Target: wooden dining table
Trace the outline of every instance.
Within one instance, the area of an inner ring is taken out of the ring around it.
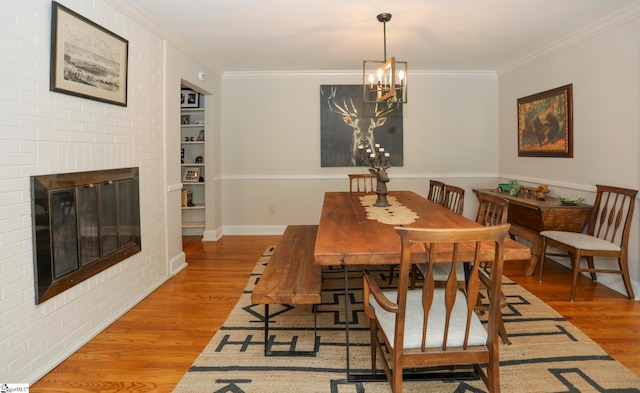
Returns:
[[[394,229],[394,225],[386,224],[367,218],[367,213],[359,198],[367,194],[346,192],[326,192],[324,199],[314,253],[316,264],[323,266],[395,264],[399,264],[401,247],[399,238]],[[391,191],[388,196],[395,198],[397,202],[415,213],[417,217],[413,223],[401,225],[405,227],[426,228],[466,228],[477,227],[481,225],[461,215],[455,214],[448,209],[427,199],[412,191]],[[530,249],[525,245],[510,239],[505,239],[504,261],[527,260],[531,258]],[[415,262],[424,262],[424,254],[416,247]],[[487,245],[486,260],[493,259],[493,248]],[[449,256],[443,253],[443,259]]]
[[[370,218],[360,199],[368,194],[348,192],[326,192],[324,199],[314,250],[315,264],[323,266],[344,266],[345,286],[345,299],[348,295],[348,271],[350,267],[369,265],[400,264],[401,245],[400,240],[394,229],[396,225],[381,222]],[[391,191],[387,197],[413,213],[414,219],[412,223],[400,224],[404,227],[427,228],[469,228],[481,225],[440,205],[434,203],[412,191]],[[529,248],[525,245],[508,238],[504,242],[504,262],[513,261],[528,260],[532,257]],[[367,381],[380,379],[380,374],[352,375],[350,371],[349,342],[349,322],[347,317],[345,325],[346,333],[346,357],[347,379],[351,381]],[[495,257],[493,245],[487,244],[486,252],[481,252],[480,258],[490,262]],[[425,262],[424,250],[417,247],[411,257],[415,263]],[[450,253],[443,247],[441,256],[444,261],[449,257]],[[345,300],[345,315],[349,315],[349,304]]]

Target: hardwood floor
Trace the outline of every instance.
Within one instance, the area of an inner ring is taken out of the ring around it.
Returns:
[[[184,238],[183,244],[189,265],[71,356],[30,388],[30,392],[170,392],[224,321],[236,302],[256,261],[268,245],[277,244],[279,236],[227,236],[216,242],[202,242],[197,238]],[[611,355],[640,376],[640,302],[632,302],[622,295],[585,278],[579,283],[575,303],[569,302],[570,279],[569,270],[555,263],[545,263],[544,283],[538,283],[537,273],[530,277],[524,276],[524,262],[510,263],[505,269],[506,275],[549,304],[598,343]]]

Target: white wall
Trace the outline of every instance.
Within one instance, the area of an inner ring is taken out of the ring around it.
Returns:
[[[167,42],[166,49],[165,86],[166,90],[165,105],[165,152],[167,167],[166,174],[167,190],[167,252],[170,262],[170,272],[175,273],[185,267],[185,255],[182,250],[182,215],[180,198],[182,189],[180,159],[180,108],[179,93],[182,86],[190,88],[204,95],[206,131],[205,144],[205,157],[207,178],[205,194],[206,202],[206,224],[208,228],[215,228],[221,220],[219,212],[219,196],[220,156],[219,131],[221,122],[219,101],[221,86],[219,72],[198,59],[197,55],[190,53],[188,48],[175,46]],[[208,231],[207,240],[216,240],[220,237],[213,231]],[[206,75],[202,81],[199,76],[202,71]]]
[[[255,75],[232,74],[223,78],[222,128],[223,216],[224,233],[269,233],[269,225],[277,232],[286,224],[306,224],[318,222],[324,191],[348,190],[347,173],[365,172],[365,168],[320,168],[320,86],[328,84],[357,84],[361,79],[359,73],[353,72],[333,76],[291,73]],[[496,184],[498,153],[497,79],[494,73],[468,72],[435,73],[413,72],[410,80],[408,104],[404,106],[404,167],[391,167],[389,189],[411,189],[426,194],[428,178],[450,179],[450,183],[473,187],[485,185],[488,177],[492,188]],[[469,212],[473,207],[474,197],[468,188]],[[276,205],[276,213],[269,213],[269,204]]]
[[[573,45],[547,53],[500,74],[499,78],[500,148],[499,162],[500,174],[503,178],[516,179],[526,182],[549,184],[552,194],[570,197],[581,196],[593,201],[596,184],[609,185],[636,189],[640,187],[640,18],[637,10],[634,18],[604,31],[588,32],[574,38]],[[567,84],[573,84],[574,154],[574,158],[538,158],[517,156],[517,126],[516,103],[519,98]],[[637,206],[633,221],[629,249],[631,275],[634,280],[636,297],[640,298],[640,206]],[[599,280],[626,294],[620,276],[615,275],[599,275]]]

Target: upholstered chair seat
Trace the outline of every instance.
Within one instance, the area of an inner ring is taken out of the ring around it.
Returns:
[[[588,250],[612,251],[617,252],[621,250],[620,246],[604,239],[581,233],[557,231],[544,231],[539,234],[545,237],[565,244],[573,247],[577,249]]]
[[[421,348],[422,338],[422,325],[424,314],[421,301],[422,291],[421,289],[407,291],[407,298],[404,339],[404,349],[411,349]],[[434,298],[429,314],[425,347],[430,348],[442,347],[445,334],[445,319],[446,315],[444,301],[445,289],[435,289]],[[462,292],[458,291],[452,312],[450,317],[449,334],[447,341],[447,347],[462,347],[465,334],[467,318],[466,298]],[[372,294],[369,301],[374,309],[381,328],[387,337],[395,337],[395,313],[387,312],[378,305]],[[488,336],[487,331],[475,313],[471,313],[471,326],[468,344],[472,346],[486,345]],[[397,291],[386,291],[385,295],[390,301],[397,302]],[[389,342],[393,347],[393,341]]]

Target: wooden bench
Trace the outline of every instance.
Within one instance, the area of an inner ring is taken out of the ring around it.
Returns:
[[[322,280],[321,267],[315,264],[314,251],[318,225],[291,225],[286,228],[279,242],[263,273],[259,279],[251,296],[252,304],[265,304],[265,356],[315,356],[317,335],[315,305],[321,303],[321,284]],[[269,336],[269,304],[284,304],[288,305],[301,304],[313,304],[314,318],[314,351],[271,351],[268,344]]]

